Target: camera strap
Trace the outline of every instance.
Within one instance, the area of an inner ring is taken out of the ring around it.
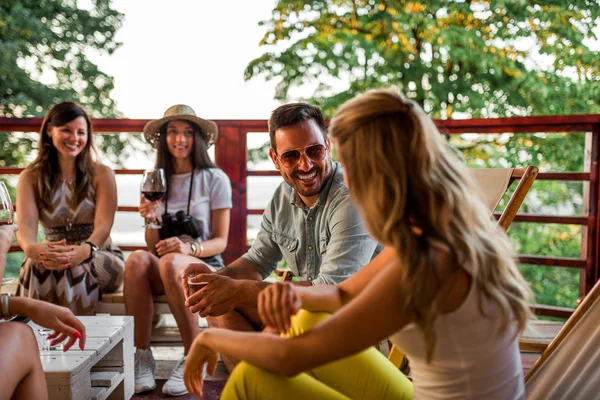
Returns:
[[[190,181],[189,192],[187,206],[187,214],[190,215],[190,208],[192,193],[194,175],[194,171],[191,172]],[[168,192],[165,198],[165,213],[168,213]]]

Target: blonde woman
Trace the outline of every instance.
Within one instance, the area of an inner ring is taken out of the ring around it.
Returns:
[[[355,275],[337,286],[304,288],[285,284],[273,285],[259,294],[259,310],[264,323],[287,335],[252,334],[211,329],[197,337],[187,360],[184,378],[191,390],[201,391],[201,367],[207,361],[209,372],[214,369],[218,353],[244,360],[234,371],[223,393],[223,398],[283,398],[282,391],[286,398],[365,399],[411,398],[414,394],[408,384],[400,395],[397,390],[404,378],[397,370],[380,379],[380,369],[387,371],[385,358],[365,357],[368,347],[388,336],[411,360],[415,397],[431,399],[517,399],[525,397],[517,336],[530,316],[529,302],[530,290],[517,269],[505,234],[494,228],[487,210],[475,197],[465,168],[455,160],[435,126],[418,105],[394,91],[378,90],[354,98],[340,108],[331,123],[330,129],[353,198],[374,238],[387,247],[380,255]]]

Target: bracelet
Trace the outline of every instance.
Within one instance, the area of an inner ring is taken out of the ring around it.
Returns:
[[[9,307],[9,298],[13,296],[9,293],[4,293],[0,295],[1,311],[3,320],[8,320],[12,318],[10,314]]]
[[[197,258],[198,257],[202,257],[203,251],[204,251],[203,244],[201,243],[199,243],[199,250]]]
[[[195,242],[191,242],[189,243],[192,254],[190,254],[194,257],[196,257],[197,250],[197,243]]]

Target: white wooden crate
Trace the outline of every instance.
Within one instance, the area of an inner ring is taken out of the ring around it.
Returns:
[[[132,398],[134,391],[133,331],[133,318],[128,316],[95,316],[85,317],[78,317],[86,327],[86,345],[83,351],[74,345],[67,353],[60,350],[39,352],[46,378],[49,399],[97,400],[112,399],[118,400]],[[29,323],[37,334],[37,327],[34,323]],[[97,386],[92,386],[93,379]]]

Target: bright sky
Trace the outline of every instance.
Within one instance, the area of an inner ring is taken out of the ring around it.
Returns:
[[[269,19],[277,0],[233,0],[229,1],[179,0],[162,1],[154,0],[113,2],[114,7],[125,15],[123,25],[117,34],[117,40],[124,44],[111,56],[92,57],[103,71],[115,78],[115,88],[111,95],[117,102],[117,107],[128,118],[159,118],[170,105],[181,103],[190,105],[200,117],[211,119],[268,119],[270,112],[280,104],[273,100],[275,83],[258,78],[245,82],[242,75],[248,63],[266,51],[258,46],[267,28],[258,26],[259,21]]]
[[[246,83],[243,78],[244,71],[249,62],[263,54],[268,49],[259,47],[259,43],[267,29],[258,25],[259,21],[268,20],[278,0],[241,0],[219,1],[197,0],[139,0],[135,1],[114,1],[113,6],[125,15],[123,26],[117,33],[117,40],[124,44],[112,55],[91,56],[103,71],[114,77],[116,86],[111,96],[117,101],[117,107],[128,118],[159,118],[170,105],[181,103],[191,105],[199,116],[209,119],[267,119],[271,111],[280,104],[273,99],[275,82],[266,82],[260,76]],[[600,40],[591,46],[600,49]],[[600,36],[600,25],[595,32]],[[79,0],[84,3],[90,0]]]

